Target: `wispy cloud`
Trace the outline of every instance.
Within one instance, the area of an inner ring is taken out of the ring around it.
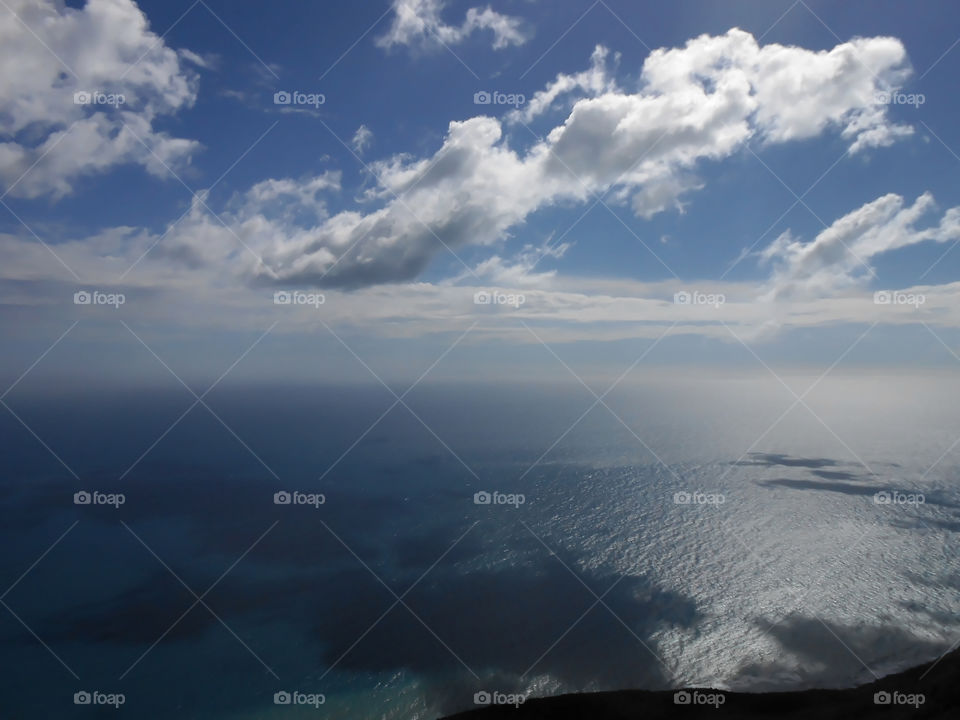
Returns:
[[[394,0],[391,26],[385,35],[377,39],[379,47],[388,48],[398,45],[426,48],[432,46],[459,44],[475,32],[488,30],[493,33],[493,49],[500,49],[512,45],[522,45],[529,37],[523,30],[521,19],[494,12],[489,6],[483,8],[471,7],[460,25],[447,24],[441,17],[445,4],[444,0]]]
[[[761,253],[761,259],[774,265],[774,273],[767,290],[769,297],[776,299],[800,296],[828,297],[844,289],[869,282],[872,270],[868,263],[878,256],[907,246],[928,241],[943,242],[960,239],[960,207],[949,208],[939,220],[938,224],[922,229],[916,225],[932,213],[935,203],[932,194],[924,193],[910,206],[904,206],[904,198],[895,194],[889,194],[870,202],[838,219],[808,243],[799,242],[788,232],[781,235]]]
[[[353,137],[351,141],[351,145],[358,155],[363,155],[366,149],[369,147],[373,140],[373,132],[365,125],[360,125]]]

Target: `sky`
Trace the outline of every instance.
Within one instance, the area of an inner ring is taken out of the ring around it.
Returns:
[[[0,0],[0,338],[0,389],[42,390],[103,385],[183,382],[200,390],[222,377],[248,382],[402,382],[602,377],[615,379],[636,368],[709,368],[719,371],[956,371],[960,364],[960,184],[960,103],[954,84],[960,60],[960,10],[949,0],[925,2],[922,14],[905,2],[742,1],[730,2],[387,0],[358,3],[87,0]]]

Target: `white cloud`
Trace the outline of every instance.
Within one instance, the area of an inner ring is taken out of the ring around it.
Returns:
[[[321,175],[300,180],[286,179],[269,179],[258,183],[245,193],[243,207],[245,211],[260,212],[269,205],[276,203],[299,206],[316,211],[322,208],[320,192],[339,191],[341,186],[341,176],[339,172],[329,171]]]
[[[881,322],[887,326],[914,325],[921,319],[934,328],[960,328],[959,283],[901,289],[925,296],[923,308],[875,304],[872,291],[851,286],[828,297],[800,296],[773,301],[759,297],[755,282],[653,282],[551,274],[532,278],[528,259],[497,260],[480,269],[480,278],[461,284],[415,282],[375,286],[348,291],[326,288],[322,315],[312,308],[285,308],[276,333],[308,334],[323,330],[320,320],[333,327],[349,327],[381,337],[421,338],[446,333],[460,334],[471,319],[482,321],[471,334],[471,341],[497,338],[509,343],[537,343],[536,339],[518,327],[518,320],[530,323],[545,342],[603,342],[658,337],[675,322],[671,335],[689,335],[736,343],[725,324],[748,343],[774,339],[776,330]],[[51,279],[51,268],[60,267],[40,244],[25,238],[0,234],[0,305],[8,307],[0,321],[3,329],[44,327],[51,338],[63,331],[64,313],[71,311],[73,293],[82,288],[124,292],[127,297],[123,318],[179,331],[261,331],[279,319],[273,297],[274,288],[237,282],[236,263],[222,260],[248,255],[234,236],[198,211],[174,231],[180,240],[198,232],[210,243],[206,246],[188,245],[192,252],[209,251],[185,269],[182,244],[131,228],[116,228],[91,237],[58,243],[55,252],[84,279],[80,284],[65,271]],[[493,289],[526,295],[520,308],[474,305],[474,292]],[[724,294],[722,305],[677,305],[672,298],[680,290]],[[125,270],[157,241],[161,240],[132,273],[119,280]],[[249,225],[235,227],[247,242],[258,228],[254,217]],[[98,315],[115,327],[114,315]],[[86,325],[96,319],[88,312],[82,316]],[[296,282],[283,285],[295,290]]]
[[[864,92],[864,107],[847,100],[848,111],[837,114],[838,102],[810,104],[805,113],[822,107],[826,118],[797,120],[795,107],[777,108],[780,98],[760,93],[763,51],[748,34],[734,30],[718,38],[701,36],[680,50],[655,52],[644,66],[640,89],[632,94],[614,89],[576,101],[564,122],[524,152],[509,147],[499,120],[482,116],[451,124],[440,150],[424,159],[400,155],[370,164],[378,183],[364,201],[380,205],[373,210],[328,212],[325,196],[340,190],[340,175],[330,172],[315,177],[267,179],[233,198],[217,221],[198,199],[184,218],[160,238],[134,229],[120,229],[84,245],[80,240],[58,244],[56,250],[79,273],[116,278],[156,243],[138,266],[136,276],[156,285],[213,289],[240,295],[245,287],[316,286],[357,291],[351,297],[409,296],[399,283],[415,279],[437,254],[471,245],[498,249],[436,293],[460,293],[455,282],[489,282],[544,292],[542,303],[522,310],[543,319],[553,313],[560,322],[610,322],[635,323],[646,317],[654,325],[684,315],[684,326],[712,334],[720,318],[752,327],[770,326],[772,303],[757,303],[757,287],[720,286],[737,301],[695,323],[703,308],[676,309],[669,300],[678,288],[664,288],[655,296],[621,297],[600,293],[596,298],[570,288],[571,280],[538,265],[538,254],[552,254],[548,247],[527,247],[513,256],[505,255],[501,245],[531,213],[554,204],[589,201],[593,193],[611,190],[645,216],[676,203],[680,194],[697,188],[696,163],[728,157],[752,139],[781,143],[834,127],[844,134],[851,118],[876,109]],[[888,196],[838,221],[808,248],[783,237],[766,255],[776,263],[771,282],[774,287],[819,286],[855,271],[836,251],[837,238],[853,237],[845,228],[868,228],[856,240],[858,251],[867,257],[899,246],[906,230],[911,240],[954,238],[960,211],[949,210],[936,230],[915,230],[914,222],[932,201],[924,196],[908,209],[897,196]],[[1,251],[7,277],[35,276],[52,261],[43,249],[27,243],[20,258],[9,239]],[[864,80],[858,63],[836,64],[834,82],[846,87]],[[809,317],[832,321],[843,315],[840,305],[820,308],[821,297],[807,298]],[[875,67],[880,83],[899,73],[904,57],[902,52],[885,52],[889,67]],[[823,53],[800,51],[782,55],[795,64],[820,63]],[[862,317],[867,308],[857,296],[847,317]],[[828,80],[822,80],[809,91],[834,97]],[[409,309],[395,306],[371,313],[404,315]],[[650,286],[636,286],[626,292],[650,292]],[[877,128],[883,117],[874,115],[868,126]],[[450,323],[463,316],[459,305]],[[667,52],[679,53],[666,64]]]
[[[812,242],[804,243],[794,239],[789,232],[782,234],[760,254],[763,259],[773,264],[774,272],[767,290],[767,298],[784,299],[800,297],[828,297],[849,287],[863,284],[871,275],[870,261],[877,256],[906,246],[928,241],[941,243],[960,239],[960,207],[950,208],[940,219],[938,224],[919,229],[917,225],[936,207],[931,193],[923,193],[912,205],[904,207],[904,198],[895,194],[888,194],[862,206],[837,220],[817,235]]]
[[[474,7],[469,9],[463,22],[458,26],[446,24],[441,17],[445,4],[444,0],[393,0],[394,15],[388,32],[376,41],[379,46],[387,48],[397,45],[420,47],[442,44],[453,45],[461,42],[476,31],[490,30],[494,35],[493,48],[499,49],[512,45],[522,45],[528,38],[521,29],[520,19],[495,12],[488,6],[482,9]]]
[[[841,243],[841,239],[869,258],[916,242],[960,240],[960,207],[946,211],[936,223],[918,230],[919,221],[932,207],[932,198],[924,194],[910,206],[891,194],[848,213],[807,246],[782,238],[764,254],[777,263],[768,283],[670,280],[650,282],[555,273],[537,268],[541,255],[563,255],[567,245],[528,246],[512,257],[494,255],[451,281],[396,283],[350,289],[326,288],[322,316],[312,309],[291,309],[278,332],[308,333],[323,327],[319,323],[355,328],[386,337],[420,337],[463,330],[465,318],[483,321],[472,336],[531,343],[529,333],[517,333],[517,320],[536,324],[538,334],[547,342],[608,341],[658,337],[675,322],[673,333],[735,342],[725,324],[746,341],[771,340],[779,330],[876,322],[891,326],[916,324],[920,319],[932,327],[960,328],[959,283],[896,289],[924,296],[923,306],[877,305]],[[180,223],[158,236],[135,228],[114,228],[89,237],[59,242],[53,247],[58,256],[83,279],[80,284],[32,237],[0,234],[0,304],[19,308],[5,315],[18,325],[33,327],[48,322],[50,332],[62,332],[64,307],[70,307],[73,293],[83,287],[124,292],[129,298],[124,310],[143,321],[178,328],[223,329],[226,320],[232,330],[262,329],[277,319],[271,295],[276,286],[256,282],[262,268],[244,245],[257,250],[284,237],[308,245],[315,240],[315,230],[298,230],[300,213],[313,213],[319,226],[335,220],[322,212],[323,194],[337,191],[338,177],[328,175],[303,181],[271,180],[258,184],[232,202],[235,207],[219,214],[229,229],[210,216],[198,199]],[[519,308],[478,306],[472,300],[476,290],[522,292],[526,300]],[[676,304],[673,297],[678,291],[720,294],[726,299],[722,304]],[[306,289],[296,278],[286,278],[281,287]],[[142,256],[134,273],[125,273]]]
[[[373,139],[373,132],[365,125],[360,125],[353,137],[351,143],[354,150],[358,155],[362,155],[367,148],[371,143]]]
[[[61,196],[71,192],[77,179],[125,163],[138,163],[157,176],[166,173],[165,164],[173,166],[189,157],[200,145],[192,140],[174,138],[152,127],[155,119],[190,106],[196,100],[197,76],[187,65],[200,59],[192,53],[179,55],[149,30],[145,16],[131,0],[91,0],[81,9],[70,8],[54,0],[9,0],[0,15],[0,45],[9,61],[0,66],[0,178],[6,184],[17,183],[10,194],[33,198],[45,194]],[[76,104],[75,93],[98,93],[123,97],[122,104]]]
[[[671,208],[682,214],[685,206],[680,200],[681,195],[705,187],[691,174],[673,173],[667,172],[662,179],[658,181],[652,178],[633,195],[631,203],[633,211],[637,216],[648,219]]]
[[[887,123],[885,109],[874,104],[879,90],[902,79],[906,57],[901,43],[888,38],[858,39],[824,52],[772,45],[760,47],[750,34],[736,29],[718,37],[702,36],[677,49],[654,51],[644,64],[638,92],[613,90],[603,70],[605,52],[595,50],[588,75],[572,80],[557,79],[537,101],[537,114],[552,104],[562,91],[580,89],[594,95],[577,100],[563,123],[522,153],[508,146],[500,120],[486,116],[451,123],[443,145],[433,156],[418,159],[400,155],[372,164],[379,183],[364,198],[384,204],[371,212],[344,211],[315,226],[301,228],[260,251],[266,262],[259,272],[264,278],[345,287],[409,280],[417,276],[435,255],[470,245],[490,245],[503,240],[533,212],[555,204],[585,202],[596,193],[612,191],[615,200],[632,200],[635,213],[645,218],[672,207],[682,209],[681,196],[703,186],[696,176],[697,163],[727,158],[753,139],[774,144],[808,138],[833,129],[860,147],[879,143],[878,131],[901,132]]]
[[[548,239],[538,247],[527,245],[512,258],[504,258],[499,255],[493,255],[475,266],[470,271],[466,271],[454,278],[453,283],[465,281],[469,283],[481,280],[487,280],[499,286],[516,288],[545,287],[556,275],[556,270],[545,270],[535,272],[541,260],[547,257],[562,258],[570,247],[571,243],[551,244],[551,238]]]
[[[588,69],[572,75],[561,73],[543,90],[537,92],[524,106],[513,111],[507,117],[508,121],[530,123],[534,119],[553,108],[558,98],[569,95],[575,100],[584,97],[594,97],[603,93],[616,91],[617,87],[608,65],[609,50],[598,44],[591,56],[591,64]],[[614,65],[619,59],[619,53],[614,58]]]

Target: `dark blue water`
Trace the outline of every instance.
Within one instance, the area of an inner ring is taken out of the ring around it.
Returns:
[[[584,391],[552,388],[429,388],[420,389],[371,428],[395,400],[387,391],[368,388],[220,388],[178,421],[194,400],[184,391],[8,397],[10,406],[47,447],[9,413],[1,416],[3,547],[0,569],[6,609],[0,607],[4,717],[88,717],[114,709],[73,705],[76,691],[123,693],[125,713],[139,717],[286,717],[305,708],[274,704],[277,691],[323,694],[325,717],[430,717],[471,707],[477,690],[536,693],[627,687],[667,687],[681,680],[731,681],[739,670],[761,678],[771,666],[788,684],[805,680],[769,657],[743,657],[732,650],[742,639],[717,609],[735,596],[768,589],[759,564],[741,573],[744,550],[731,546],[721,558],[717,544],[758,514],[743,498],[800,498],[815,518],[808,496],[828,499],[866,473],[848,458],[798,467],[819,473],[829,492],[799,496],[782,475],[798,469],[786,456],[768,455],[746,466],[750,473],[766,472],[763,483],[724,471],[758,433],[747,427],[734,443],[719,427],[729,407],[715,401],[710,419],[692,423],[685,399],[655,387],[609,400],[630,429],[601,407],[564,434],[594,400]],[[724,489],[730,499],[720,513],[693,515],[669,501],[688,482],[691,489]],[[943,544],[956,508],[942,487],[932,489],[929,522],[947,523],[930,542]],[[905,545],[882,534],[909,519],[905,514],[861,521],[876,524],[878,546],[903,555]],[[799,614],[763,636],[786,650],[804,628]],[[919,656],[937,654],[941,637],[920,632],[901,638]],[[74,492],[123,493],[123,505],[75,505]],[[324,496],[318,505],[274,504],[280,490]],[[493,490],[524,504],[476,505],[474,493]],[[722,438],[731,451],[721,455],[698,435]],[[764,407],[753,414],[760,430],[778,412]],[[957,593],[949,589],[941,598],[945,610],[955,606]],[[940,575],[956,571],[945,561],[934,562]],[[812,544],[807,554],[813,568],[821,551]],[[889,659],[883,649],[867,662]]]

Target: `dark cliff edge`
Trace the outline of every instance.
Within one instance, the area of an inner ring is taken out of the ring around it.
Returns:
[[[874,718],[889,720],[960,717],[960,650],[955,650],[939,660],[892,675],[859,687],[837,690],[812,689],[803,691],[760,693],[728,692],[703,688],[668,691],[627,690],[564,695],[531,699],[517,707],[504,705],[488,705],[450,716],[448,720],[490,720],[513,717],[519,720],[641,720],[701,718],[718,720],[732,718],[811,718],[815,720]],[[678,700],[689,700],[689,704],[679,704],[674,700],[677,692],[684,693]],[[724,697],[721,705],[713,695],[718,693]]]

